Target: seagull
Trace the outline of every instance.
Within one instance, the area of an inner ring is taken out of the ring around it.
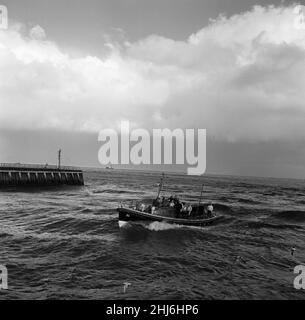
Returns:
[[[295,251],[296,253],[296,248],[294,247],[292,247],[291,250],[291,255],[294,256]]]

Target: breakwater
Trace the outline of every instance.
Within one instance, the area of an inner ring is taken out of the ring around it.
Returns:
[[[83,173],[81,169],[74,167],[60,166],[44,165],[22,164],[13,164],[5,163],[0,165],[0,187],[7,186],[42,186],[65,185],[84,185]]]

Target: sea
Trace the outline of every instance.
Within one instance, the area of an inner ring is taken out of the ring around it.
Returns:
[[[221,176],[211,175],[199,177],[170,173],[166,174],[163,195],[175,195],[187,202],[197,203],[204,184],[202,202],[213,202],[216,213],[223,215],[223,219],[213,226],[199,228],[157,223],[119,226],[116,208],[140,199],[149,199],[155,197],[161,173],[121,170],[91,170],[85,173],[85,186],[23,190],[0,190],[0,264],[6,266],[8,273],[8,290],[0,290],[0,299],[179,299],[183,300],[196,299],[203,300],[226,299],[305,299],[305,290],[297,290],[294,285],[296,275],[293,271],[297,265],[305,265],[305,180]]]

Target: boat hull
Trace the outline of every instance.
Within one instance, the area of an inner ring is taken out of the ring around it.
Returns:
[[[203,219],[178,218],[159,216],[154,214],[154,215],[132,209],[126,208],[118,208],[119,216],[119,221],[130,222],[144,221],[145,222],[163,222],[171,224],[181,225],[188,226],[202,227],[211,225],[220,220],[223,216],[216,216],[211,218]]]

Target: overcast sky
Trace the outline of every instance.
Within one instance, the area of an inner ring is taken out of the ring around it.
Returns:
[[[96,135],[101,128],[117,127],[120,120],[130,120],[134,127],[149,128],[206,128],[208,133],[208,173],[305,178],[305,30],[295,28],[294,2],[282,1],[238,0],[126,0],[92,1],[0,0],[0,4],[6,4],[9,12],[9,29],[0,31],[0,162],[56,162],[56,148],[63,148],[64,163],[98,167],[97,155],[99,147]]]

